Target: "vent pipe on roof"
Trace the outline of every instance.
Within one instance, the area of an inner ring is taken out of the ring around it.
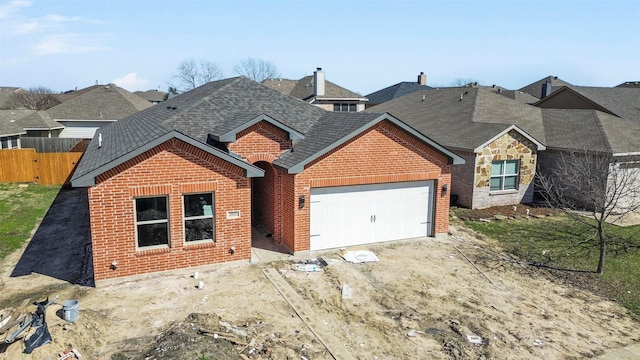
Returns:
[[[103,134],[99,133],[98,140],[98,148],[101,148],[102,144],[102,135]]]
[[[420,72],[420,74],[418,76],[418,84],[421,85],[426,86],[426,74],[425,76],[424,72]]]
[[[318,67],[316,71],[314,71],[314,96],[321,96],[325,95],[325,75],[323,71],[322,72],[322,68]]]

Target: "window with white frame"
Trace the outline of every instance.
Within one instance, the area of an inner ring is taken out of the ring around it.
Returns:
[[[491,169],[490,191],[510,190],[514,190],[518,188],[519,168],[519,160],[503,160],[501,161],[493,161]]]
[[[355,112],[357,111],[357,107],[355,103],[335,103],[334,106],[334,111],[339,112]]]
[[[168,217],[167,196],[159,196],[155,197],[135,198],[137,238],[138,247],[141,248],[153,246],[169,245],[169,234]]]
[[[214,197],[213,193],[201,193],[199,194],[192,194],[184,195],[184,217],[185,241],[188,242],[208,240],[215,241],[214,210]]]

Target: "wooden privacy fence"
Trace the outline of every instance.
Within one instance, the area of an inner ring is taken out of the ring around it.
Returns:
[[[6,149],[0,151],[0,182],[33,182],[44,185],[63,184],[68,184],[72,174],[83,152],[49,153],[38,153],[33,149]]]

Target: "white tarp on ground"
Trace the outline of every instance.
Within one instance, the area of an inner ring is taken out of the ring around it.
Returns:
[[[372,251],[364,250],[358,250],[356,251],[349,251],[342,254],[342,257],[347,261],[353,263],[375,262],[379,261],[377,257]]]

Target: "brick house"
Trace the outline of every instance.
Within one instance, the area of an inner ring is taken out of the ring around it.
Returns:
[[[298,80],[282,79],[278,78],[274,79],[265,79],[262,84],[273,89],[300,99],[329,111],[346,112],[358,112],[364,110],[365,106],[368,102],[367,98],[327,80],[325,72],[321,68],[317,68],[314,72],[312,76],[306,76]]]
[[[483,208],[533,202],[534,182],[538,152],[546,149],[543,143],[545,136],[540,109],[502,95],[494,88],[462,87],[458,88],[424,89],[388,101],[368,109],[364,112],[387,112],[401,119],[412,127],[433,139],[465,159],[466,164],[452,168],[452,185],[451,192],[457,204],[471,208]]]
[[[295,253],[406,238],[438,235],[447,233],[452,165],[464,163],[461,158],[389,114],[330,112],[241,77],[209,83],[125,118],[101,129],[97,132],[72,178],[73,187],[87,187],[90,211],[95,283],[112,278],[250,259],[252,226],[259,224],[273,234],[273,240]]]

